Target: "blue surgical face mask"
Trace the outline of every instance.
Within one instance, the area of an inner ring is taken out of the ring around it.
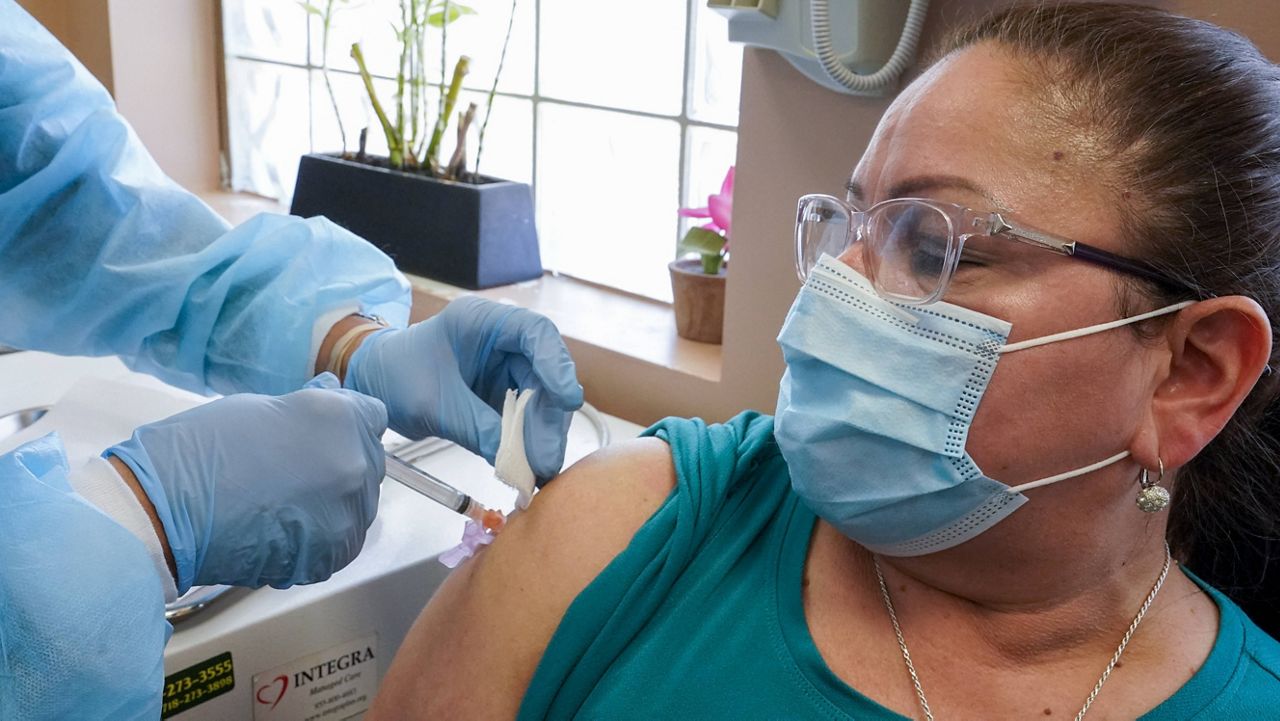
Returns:
[[[795,301],[778,338],[787,366],[780,386],[774,433],[789,467],[793,489],[818,516],[875,553],[896,556],[923,555],[959,545],[997,524],[1028,500],[1020,491],[1079,476],[1123,459],[1127,451],[1084,467],[1012,488],[985,475],[965,449],[971,422],[1001,354],[1106,330],[1187,307],[1189,301],[1131,318],[1008,345],[1010,323],[944,301],[925,306],[904,306],[879,298],[869,281],[838,260],[825,256],[810,274]]]

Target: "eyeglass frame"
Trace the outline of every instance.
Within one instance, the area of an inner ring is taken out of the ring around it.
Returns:
[[[852,247],[865,224],[865,218],[878,207],[907,202],[926,205],[940,212],[947,219],[950,235],[946,265],[934,293],[922,300],[907,299],[882,290],[876,282],[877,290],[890,296],[893,301],[911,305],[927,305],[940,300],[949,286],[960,259],[966,239],[975,235],[1004,238],[1082,260],[1107,269],[1151,282],[1169,290],[1188,293],[1197,299],[1203,299],[1205,294],[1190,284],[1172,277],[1153,264],[1124,256],[1087,244],[1031,228],[1008,219],[1000,212],[975,210],[966,206],[926,198],[906,197],[885,199],[861,211],[848,201],[826,194],[805,194],[798,199],[795,235],[795,259],[797,274],[803,283],[809,272],[804,266],[804,245],[801,233],[803,210],[807,202],[816,200],[831,201],[850,214],[844,249]],[[970,233],[957,233],[958,220],[978,229]]]

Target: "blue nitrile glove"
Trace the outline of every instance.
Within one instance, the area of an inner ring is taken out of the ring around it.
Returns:
[[[164,677],[163,650],[171,629],[164,619],[164,591],[145,547],[137,538],[76,493],[70,483],[66,455],[56,434],[51,434],[0,457],[0,718],[9,721],[58,721],[66,719],[110,719],[114,721],[150,721],[161,718],[161,693]]]
[[[127,463],[157,510],[177,566],[179,595],[194,584],[269,585],[279,588],[325,580],[357,556],[376,511],[385,462],[380,437],[386,428],[386,410],[379,400],[338,388],[337,377],[325,372],[299,391],[278,397],[248,394],[229,396],[137,429],[130,440],[105,451]]]
[[[529,463],[541,483],[560,473],[572,414],[583,402],[582,388],[576,380],[575,367],[556,327],[542,315],[517,307],[468,296],[455,300],[434,317],[405,329],[387,329],[368,335],[350,359],[344,386],[382,399],[387,406],[391,429],[414,440],[432,435],[454,441],[493,463],[501,435],[501,412],[506,390],[513,388],[538,390],[524,416],[525,447]]]

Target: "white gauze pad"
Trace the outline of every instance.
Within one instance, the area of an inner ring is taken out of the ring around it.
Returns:
[[[535,394],[535,390],[527,390],[521,393],[513,389],[508,389],[505,396],[499,445],[495,459],[495,472],[498,479],[518,491],[517,507],[522,510],[528,508],[535,489],[536,478],[528,462],[525,450],[523,431],[525,409]]]

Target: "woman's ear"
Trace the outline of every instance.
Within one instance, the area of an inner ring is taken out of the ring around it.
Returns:
[[[1243,296],[1229,296],[1201,301],[1179,312],[1165,330],[1171,354],[1168,376],[1157,386],[1152,403],[1152,415],[1158,438],[1158,453],[1167,468],[1177,468],[1188,462],[1217,435],[1244,400],[1266,368],[1270,356],[1272,340],[1270,322],[1264,310],[1253,300]]]

